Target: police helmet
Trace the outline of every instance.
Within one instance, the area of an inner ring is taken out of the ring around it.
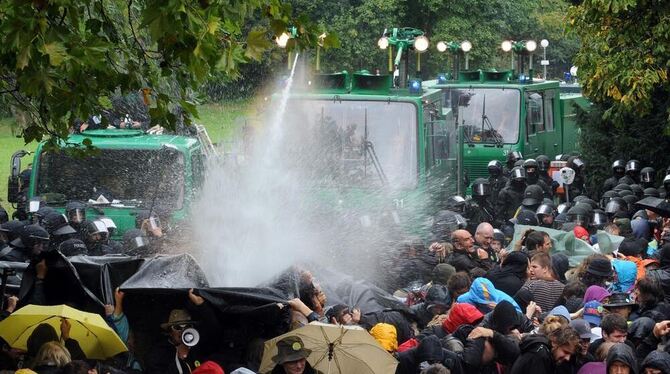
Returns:
[[[524,161],[523,166],[527,173],[528,174],[533,174],[537,172],[538,168],[538,163],[536,160],[532,159],[528,159]]]
[[[666,193],[667,195],[670,191],[670,174],[665,176],[663,181],[663,185],[666,191]]]
[[[628,196],[632,196],[635,194],[631,191],[627,190],[622,190],[618,192],[618,196],[624,198],[622,197]]]
[[[503,170],[503,166],[501,162],[497,160],[490,160],[487,166],[488,171],[491,176],[497,176],[501,174]]]
[[[538,165],[538,170],[544,172],[548,171],[550,166],[550,162],[549,158],[545,155],[539,155],[536,159],[536,161]]]
[[[603,228],[607,225],[609,221],[606,213],[600,209],[595,209],[593,212],[593,216],[592,221],[593,225],[599,229]]]
[[[490,195],[490,186],[488,180],[484,178],[478,178],[473,182],[472,189],[472,195],[473,197],[478,196],[482,196],[486,197]]]
[[[86,219],[86,208],[87,208],[86,204],[80,201],[70,201],[66,203],[65,209],[67,217],[69,222],[77,224],[83,223]]]
[[[567,211],[570,207],[571,206],[570,203],[562,203],[557,206],[557,213],[560,214],[566,213]]]
[[[13,240],[10,244],[17,248],[32,249],[34,245],[40,242],[47,244],[50,240],[49,233],[45,229],[40,226],[36,224],[30,224],[22,227],[19,231],[19,237]]]
[[[92,240],[95,235],[99,235],[99,241],[103,241],[107,239],[109,234],[106,226],[103,221],[97,220],[88,221],[85,227],[86,231],[87,239]]]
[[[619,160],[616,160],[612,163],[611,168],[613,172],[622,175],[624,174],[626,165],[624,160]]]
[[[639,199],[634,195],[627,195],[629,196],[624,196],[623,199],[626,202],[628,207],[628,211],[632,211],[632,209],[634,209],[635,204]]]
[[[511,170],[510,177],[511,181],[524,181],[526,180],[526,176],[525,169],[521,167],[517,166]]]
[[[630,186],[632,191],[634,195],[638,197],[638,198],[642,198],[644,194],[644,190],[641,185],[637,184],[633,184],[631,185]]]
[[[449,197],[446,204],[448,209],[453,211],[456,212],[462,212],[464,211],[466,202],[464,198],[458,195],[454,195],[454,196]]]
[[[591,213],[585,208],[583,204],[578,204],[568,210],[567,215],[568,221],[575,223],[581,226],[586,227],[591,223]]]
[[[650,187],[645,189],[644,190],[644,197],[660,197],[660,193],[659,192],[656,188]]]
[[[506,157],[507,163],[511,163],[511,164],[515,163],[520,160],[523,160],[523,156],[522,156],[521,152],[517,151],[510,151],[512,152],[508,152]]]
[[[617,185],[612,189],[617,192],[624,190],[627,190],[632,192],[632,191],[631,187],[627,184],[623,183],[621,183]]]
[[[649,183],[654,182],[655,178],[655,172],[654,168],[650,167],[645,167],[641,169],[640,176],[640,181],[642,182]]]
[[[640,172],[641,166],[640,162],[636,160],[629,160],[626,164],[625,169],[626,173],[630,173],[635,174]]]
[[[571,168],[576,171],[580,171],[584,169],[585,164],[583,160],[578,156],[571,156],[567,161],[567,167]]]
[[[116,224],[114,222],[111,218],[105,216],[101,216],[97,219],[104,223],[108,231],[110,236],[112,236],[116,230],[117,228]]]
[[[544,194],[542,188],[537,185],[530,185],[525,188],[522,204],[523,206],[528,207],[536,206],[542,203]]]
[[[44,227],[51,235],[58,236],[67,235],[76,233],[76,230],[70,226],[67,219],[65,215],[57,211],[53,211],[44,217],[42,221]]]
[[[613,197],[607,204],[605,208],[605,213],[610,217],[618,212],[623,211],[624,213],[627,209],[627,204],[623,198],[619,197]]]
[[[541,203],[536,210],[536,215],[541,216],[545,216],[554,215],[554,206],[546,203]]]
[[[140,229],[132,229],[125,232],[123,236],[123,245],[124,253],[129,255],[133,255],[140,254],[146,251],[150,244],[149,240]]]
[[[604,208],[611,199],[615,197],[619,197],[617,191],[611,190],[610,191],[606,191],[602,196],[600,200],[600,208]]]
[[[43,221],[46,216],[57,211],[53,208],[45,205],[46,206],[41,206],[34,214],[35,222],[39,224],[43,225]]]

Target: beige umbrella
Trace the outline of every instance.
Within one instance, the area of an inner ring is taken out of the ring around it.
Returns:
[[[307,360],[313,368],[327,374],[381,374],[394,373],[398,364],[397,360],[389,353],[383,349],[377,341],[363,328],[356,326],[342,326],[326,324],[317,322],[312,323],[269,340],[265,342],[263,357],[259,373],[270,373],[276,364],[271,360],[278,353],[277,342],[287,337],[297,336],[301,338],[306,348],[312,351]]]

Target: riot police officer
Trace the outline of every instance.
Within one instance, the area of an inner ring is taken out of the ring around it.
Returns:
[[[497,199],[500,192],[508,183],[508,178],[503,175],[503,166],[501,162],[497,160],[493,160],[489,162],[487,167],[489,175],[488,181],[490,189],[489,206],[496,207],[497,203]]]
[[[619,180],[625,175],[625,162],[622,160],[615,160],[611,166],[612,172],[612,176],[607,179],[603,185],[603,192],[609,191],[613,189],[619,184]]]
[[[535,159],[538,165],[538,172],[539,178],[545,182],[550,188],[553,183],[553,178],[549,175],[550,161],[547,155],[540,155]]]
[[[511,172],[509,184],[504,189],[500,191],[497,202],[495,218],[496,218],[496,223],[500,226],[515,215],[517,209],[521,204],[526,186],[526,179],[525,170],[521,167],[514,167]]]
[[[472,185],[472,197],[466,200],[465,211],[465,217],[468,222],[467,230],[474,235],[479,224],[483,222],[494,223],[494,210],[489,201],[490,191],[490,186],[488,180],[484,178],[477,178]]]
[[[641,169],[640,176],[640,184],[643,189],[656,186],[655,185],[656,173],[654,168],[650,167],[645,167]]]
[[[523,161],[523,157],[521,153],[518,151],[512,151],[507,153],[506,158],[506,165],[503,174],[508,178],[510,178],[512,169],[514,168],[516,163],[520,161]]]
[[[539,164],[536,160],[532,159],[526,159],[523,164],[526,174],[526,181],[527,185],[537,185],[542,189],[544,197],[551,198],[552,194],[551,188],[546,184],[544,180],[540,178]]]
[[[639,161],[635,160],[630,160],[626,163],[625,170],[625,175],[619,180],[619,184],[625,184],[630,185],[639,183],[639,178],[641,169],[641,165]]]
[[[549,228],[554,228],[554,220],[556,213],[554,206],[552,202],[545,199],[542,204],[540,204],[536,210],[536,215],[538,220],[539,226]]]
[[[569,196],[572,198],[581,195],[586,194],[585,183],[585,179],[584,172],[585,164],[581,158],[577,156],[568,157],[567,166],[575,171],[574,181],[568,187]]]

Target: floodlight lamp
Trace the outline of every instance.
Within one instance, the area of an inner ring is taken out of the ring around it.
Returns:
[[[576,66],[572,66],[570,69],[570,73],[572,76],[576,76],[578,71],[578,68]]]
[[[437,43],[436,47],[439,52],[445,52],[447,49],[447,44],[443,41],[441,41]]]
[[[464,53],[468,53],[472,48],[472,43],[466,40],[461,43],[461,48]]]
[[[534,52],[535,51],[537,47],[537,43],[533,40],[530,40],[525,43],[526,50],[530,52]]]
[[[540,44],[543,48],[547,48],[549,44],[549,41],[546,39],[542,39],[540,43]]]
[[[377,43],[378,47],[383,50],[387,49],[389,45],[389,40],[388,38],[384,36],[379,39]]]
[[[506,40],[501,43],[501,47],[504,52],[508,52],[511,51],[512,47],[512,42],[508,40]]]
[[[290,40],[290,36],[287,32],[283,32],[280,36],[276,38],[276,42],[279,47],[282,48],[286,48],[289,38]]]
[[[429,46],[429,41],[427,37],[423,35],[416,37],[414,41],[414,46],[415,50],[419,52],[423,52],[427,50]]]

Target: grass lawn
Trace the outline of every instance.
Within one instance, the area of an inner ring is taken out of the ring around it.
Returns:
[[[196,123],[205,125],[208,131],[210,137],[214,143],[224,142],[236,133],[238,128],[244,124],[243,117],[251,112],[252,104],[252,100],[240,100],[218,104],[207,104],[199,107],[200,119],[195,120]],[[10,170],[10,166],[11,155],[18,150],[23,149],[29,151],[33,151],[37,148],[37,143],[33,143],[26,145],[21,137],[17,138],[13,131],[14,120],[10,118],[0,118],[0,204],[9,212],[14,212],[7,201],[7,183]],[[22,170],[32,161],[32,155],[22,158]]]

